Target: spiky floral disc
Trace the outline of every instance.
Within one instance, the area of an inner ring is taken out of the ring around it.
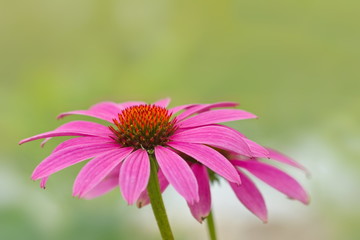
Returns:
[[[127,147],[142,148],[148,150],[153,150],[155,146],[161,146],[165,145],[169,138],[176,130],[176,119],[171,119],[171,115],[167,109],[156,105],[137,105],[125,109],[119,113],[117,119],[113,119],[116,129],[111,126],[109,128],[116,136],[119,143]]]

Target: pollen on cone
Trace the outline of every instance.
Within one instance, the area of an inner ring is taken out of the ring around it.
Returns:
[[[152,149],[156,146],[165,144],[170,136],[174,133],[177,127],[176,124],[176,119],[171,119],[171,115],[167,109],[156,105],[137,105],[125,109],[119,114],[117,119],[112,119],[116,128],[109,126],[110,130],[115,134],[117,138],[116,140],[124,146],[148,149],[148,150]]]

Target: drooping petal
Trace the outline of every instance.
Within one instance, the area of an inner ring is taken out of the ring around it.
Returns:
[[[71,115],[82,115],[89,116],[105,120],[112,123],[112,119],[117,117],[117,114],[122,111],[121,110],[117,104],[113,102],[101,102],[97,104],[92,106],[89,110],[79,110],[62,113],[57,117],[58,119]]]
[[[248,146],[251,152],[251,157],[269,158],[269,153],[267,149],[264,147],[251,140],[247,139],[245,135],[238,131],[230,127],[223,125],[219,125],[215,124],[212,126],[216,126],[220,128],[225,128],[233,133],[243,139]]]
[[[308,174],[309,174],[309,171],[303,166],[294,160],[287,156],[273,149],[269,148],[267,148],[267,149],[269,153],[269,158],[276,161],[287,164],[300,169],[304,171]]]
[[[73,196],[79,196],[80,198],[87,194],[87,192],[94,188],[97,185],[128,155],[133,151],[133,148],[127,147],[125,148],[121,148],[112,150],[105,153],[96,157],[88,162],[81,170],[75,180],[73,190]]]
[[[155,105],[165,108],[168,106],[171,100],[170,98],[164,98],[166,99],[162,99],[154,103],[154,105]]]
[[[246,138],[246,136],[242,133],[233,128],[229,127],[229,126],[217,124],[214,124],[210,126],[216,126],[221,128],[225,128],[231,131],[242,138]]]
[[[305,204],[309,204],[309,196],[300,184],[293,178],[284,172],[273,166],[254,160],[240,161],[242,160],[232,160],[233,164],[245,169],[269,185],[288,196],[290,198],[299,200]]]
[[[199,201],[198,189],[198,185],[195,177],[188,164],[177,154],[171,150],[161,146],[157,146],[155,149],[155,155],[158,163],[164,174],[167,179],[179,194],[183,196],[187,202],[192,203]]]
[[[253,157],[264,158],[268,158],[269,156],[269,151],[264,147],[260,145],[253,141],[246,138],[243,138],[246,143],[247,143],[249,147]]]
[[[138,199],[136,204],[138,208],[144,207],[145,206],[150,203],[149,195],[148,194],[147,190],[144,190],[140,195]],[[169,183],[164,175],[161,170],[160,168],[158,172],[158,177],[159,185],[161,193],[163,193],[169,184]]]
[[[87,193],[85,194],[84,198],[87,199],[92,199],[103,195],[107,193],[117,187],[119,183],[119,172],[121,164],[121,162],[116,168],[112,170],[110,174],[107,176],[97,185]]]
[[[44,189],[46,188],[46,184],[48,180],[48,175],[47,177],[43,177],[40,182],[40,187]]]
[[[119,144],[86,144],[84,145],[78,145],[71,147],[66,148],[53,153],[41,162],[35,169],[32,175],[32,179],[35,180],[48,176],[67,167],[90,158],[97,156],[97,155],[119,147]]]
[[[242,180],[242,184],[240,185],[239,185],[229,182],[230,185],[237,197],[243,204],[243,205],[258,217],[264,222],[267,222],[267,210],[265,202],[261,193],[256,186],[245,174],[240,171],[238,172]]]
[[[76,132],[77,131],[81,131],[85,133],[88,133],[89,136],[93,136],[105,138],[109,138],[109,136],[113,136],[113,132],[109,131],[108,127],[96,123],[84,121],[71,121],[73,122],[69,122],[62,125],[53,131],[72,131]],[[41,142],[41,147],[45,147],[43,146],[53,137],[44,138],[46,139]]]
[[[80,136],[82,137],[78,137],[67,140],[63,142],[56,146],[52,153],[53,153],[66,148],[71,147],[78,145],[91,144],[113,143],[116,143],[113,139],[109,138],[98,137],[94,137]]]
[[[120,189],[124,198],[130,205],[134,203],[139,197],[142,191],[146,189],[148,182],[150,174],[150,164],[149,157],[146,150],[138,149],[127,157],[121,166],[119,178],[119,183]]]
[[[192,107],[187,110],[179,115],[177,118],[178,121],[181,121],[190,116],[194,114],[209,110],[213,108],[228,107],[234,107],[238,105],[238,103],[230,102],[217,102],[219,103],[209,104],[193,104]],[[188,107],[190,105],[184,105]]]
[[[177,131],[171,138],[172,141],[180,142],[197,143],[205,144],[246,156],[252,156],[252,154],[249,147],[242,137],[239,136],[229,129],[216,126],[202,126],[204,127],[199,127],[191,129],[187,129],[182,131]]]
[[[74,121],[65,124],[56,129],[55,130],[36,135],[32,137],[24,139],[19,142],[19,144],[21,144],[39,139],[52,137],[65,136],[100,136],[107,137],[113,135],[109,129],[107,127],[97,123],[85,121]]]
[[[194,173],[195,177],[196,177],[199,188],[199,201],[191,204],[189,202],[188,205],[192,214],[196,220],[197,220],[201,223],[209,214],[211,210],[211,196],[210,189],[209,178],[206,167],[203,166],[199,164],[193,164],[191,168]]]
[[[62,113],[57,116],[57,119],[61,119],[67,116],[74,115],[82,115],[96,118],[104,120],[112,123],[112,119],[117,115],[109,114],[107,114],[90,110],[74,110],[76,111],[71,111]]]
[[[201,126],[218,123],[245,119],[256,118],[257,116],[251,113],[242,110],[236,109],[219,109],[221,110],[216,110],[208,111],[201,113],[193,117],[183,120],[180,124],[179,122],[180,127],[185,128],[192,127]]]
[[[104,179],[86,194],[85,194],[84,198],[87,199],[92,199],[103,195],[117,187],[118,187],[119,181],[119,177],[120,167],[122,163],[119,163]]]
[[[241,182],[239,175],[236,170],[234,166],[221,154],[217,151],[211,148],[201,144],[197,144],[180,142],[170,142],[166,144],[186,154],[200,162],[215,172],[229,181],[234,182],[240,184]]]
[[[55,130],[59,130],[75,131],[88,132],[89,134],[100,135],[106,135],[110,133],[112,131],[109,131],[108,127],[98,123],[86,121],[71,121],[60,126],[56,129]]]

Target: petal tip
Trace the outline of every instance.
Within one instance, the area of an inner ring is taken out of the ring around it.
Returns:
[[[40,147],[43,148],[44,148],[45,144],[47,143],[47,139],[45,139],[45,140],[41,142]]]
[[[136,200],[132,198],[128,197],[125,198],[125,195],[124,198],[128,206],[130,206],[134,204]]]
[[[256,214],[257,217],[261,220],[263,224],[267,224],[268,222],[268,217],[267,212],[263,212],[263,213]]]
[[[241,180],[238,182],[234,182],[238,188],[239,187],[240,187],[242,183]]]
[[[200,217],[195,219],[201,224],[203,223],[203,221],[208,217],[206,216],[200,216]]]
[[[311,201],[310,195],[309,197],[307,194],[306,198],[301,202],[304,203],[305,205],[309,205]]]
[[[136,204],[136,205],[139,209],[143,207],[143,202],[142,201],[138,201]]]
[[[234,182],[236,184],[239,186],[242,184],[241,178],[239,174],[237,174],[237,176]]]
[[[60,113],[60,114],[56,116],[57,121],[58,120],[64,118],[66,115],[66,113]]]
[[[34,174],[31,176],[31,180],[35,181],[39,179],[39,177]]]

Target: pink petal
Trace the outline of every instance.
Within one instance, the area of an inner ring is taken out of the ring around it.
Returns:
[[[91,122],[83,121],[74,121],[65,124],[61,126],[53,131],[46,132],[20,141],[19,144],[22,144],[31,141],[43,138],[55,137],[60,136],[98,136],[107,137],[113,135],[111,131],[107,127],[100,124]]]
[[[107,121],[111,123],[114,122],[111,120],[117,116],[117,114],[107,114],[94,111],[90,110],[74,110],[76,111],[71,111],[62,113],[57,116],[57,119],[61,119],[67,116],[74,115],[82,115],[96,118],[101,119]]]
[[[162,99],[154,103],[154,105],[161,106],[159,107],[167,108],[171,100],[170,98],[164,98],[166,99]]]
[[[54,131],[75,131],[73,132],[80,131],[87,132],[89,136],[90,135],[104,137],[108,138],[108,137],[113,135],[114,134],[110,131],[109,131],[108,127],[96,123],[84,121],[74,121],[63,124]],[[50,137],[49,137],[42,141],[41,146],[42,147],[52,138]]]
[[[85,194],[84,198],[87,199],[92,199],[103,195],[107,193],[117,187],[119,183],[119,177],[120,167],[122,163],[119,163],[102,181],[87,193]]]
[[[211,195],[210,190],[209,177],[207,171],[207,169],[203,166],[199,164],[193,164],[192,166],[192,170],[197,179],[197,181],[199,188],[199,201],[192,204],[188,203],[188,205],[194,218],[198,220],[201,223],[209,214],[211,210]]]
[[[123,163],[120,170],[119,180],[119,184],[122,194],[124,198],[130,205],[134,203],[139,197],[142,191],[146,189],[148,182],[150,174],[150,163],[148,155],[146,150],[140,149],[134,152],[127,157]]]
[[[43,178],[42,178],[40,182],[40,187],[44,189],[46,188],[46,184],[48,180],[48,176]]]
[[[177,106],[173,108],[169,109],[169,112],[172,114],[174,114],[182,110],[192,108],[190,107],[197,106],[197,104],[186,104],[188,105],[183,105]]]
[[[309,197],[301,185],[293,178],[284,172],[270,165],[254,160],[240,161],[242,160],[234,160],[232,163],[238,166],[244,168],[257,177],[279,191],[283,193],[289,197],[293,199],[297,199],[305,204],[309,204]]]
[[[112,123],[112,119],[117,117],[117,113],[121,112],[121,108],[116,103],[110,102],[102,102],[92,106],[89,110],[79,110],[67,112],[61,114],[57,117],[58,119],[71,115],[82,115],[89,116],[105,120]]]
[[[145,206],[150,203],[150,201],[147,190],[144,190],[140,195],[138,201],[137,199],[137,204],[136,204],[138,208],[144,207]],[[169,183],[163,174],[160,168],[158,172],[158,177],[160,189],[161,193],[163,193],[169,184]]]
[[[218,110],[214,110],[201,113],[195,116],[185,120],[180,123],[180,127],[185,128],[191,127],[202,126],[217,123],[232,121],[246,119],[254,118],[258,117],[251,113],[242,110],[236,109],[222,109]]]
[[[101,102],[96,104],[92,106],[91,106],[89,110],[106,114],[110,115],[112,114],[117,115],[121,109],[120,109],[118,104],[113,102],[107,101],[103,102]]]
[[[258,144],[257,143],[246,138],[246,136],[238,131],[230,127],[222,125],[213,125],[220,127],[225,128],[242,138],[245,141],[249,148],[251,152],[251,157],[256,157],[267,158],[269,157],[269,153],[267,149],[264,147]]]
[[[308,170],[305,167],[298,163],[294,160],[287,156],[273,149],[267,148],[267,149],[269,152],[269,158],[276,161],[287,164],[300,169],[304,171],[308,174],[309,174]]]
[[[249,147],[242,137],[230,130],[226,128],[215,126],[202,126],[204,127],[199,127],[191,129],[187,129],[183,131],[177,131],[170,139],[177,142],[198,143],[205,144],[222,149],[234,152],[235,153],[247,156],[252,156],[252,154]]]
[[[234,107],[238,105],[238,103],[230,102],[218,102],[220,103],[210,104],[190,104],[177,106],[173,108],[169,109],[169,111],[173,114],[174,114],[182,110],[188,110],[177,120],[181,120],[193,114],[202,112],[213,108],[228,107]]]
[[[110,133],[111,131],[107,128],[109,127],[98,123],[86,121],[72,121],[59,126],[56,130],[78,131],[87,132],[92,134],[99,135],[100,132],[102,135],[106,135]]]
[[[54,173],[72,165],[85,160],[96,156],[99,154],[106,152],[115,148],[119,148],[118,144],[85,144],[66,148],[57,152],[53,153],[40,163],[35,169],[32,175],[32,179],[35,180],[48,176]]]
[[[86,199],[93,199],[97,197],[101,196],[109,192],[118,186],[119,181],[118,180],[118,176],[116,177],[112,177],[106,178],[95,187],[87,193],[84,197]]]
[[[246,138],[243,138],[244,140],[248,145],[252,153],[252,157],[267,158],[269,157],[269,151],[264,147],[260,145],[253,141]]]
[[[215,126],[225,128],[231,131],[242,138],[247,138],[244,134],[240,132],[235,129],[225,125],[214,124],[210,126]]]
[[[122,109],[122,110],[126,108],[134,106],[143,105],[147,104],[146,102],[140,101],[127,101],[129,102],[124,102],[117,105]]]
[[[199,201],[198,190],[198,185],[195,177],[188,164],[177,154],[171,150],[161,146],[157,146],[155,149],[155,155],[158,163],[165,176],[178,193],[184,197],[187,202],[192,203]]]
[[[265,202],[261,193],[256,186],[245,174],[240,171],[239,170],[239,175],[240,175],[242,182],[241,186],[233,183],[229,183],[237,197],[243,204],[243,205],[258,217],[264,222],[267,222],[267,210]]]
[[[218,174],[222,176],[229,181],[234,182],[239,184],[241,183],[240,178],[234,166],[221,154],[217,151],[211,148],[201,144],[184,143],[178,142],[170,142],[166,144],[186,154],[200,162]]]
[[[220,103],[208,104],[196,104],[190,105],[191,106],[193,107],[184,112],[177,117],[178,121],[181,121],[186,118],[194,114],[199,113],[204,111],[209,110],[213,108],[228,107],[234,107],[238,105],[238,103],[230,102],[218,102]],[[189,106],[189,105],[185,105],[185,106]]]
[[[63,142],[56,146],[52,153],[54,153],[60,150],[70,147],[78,145],[91,144],[113,143],[117,143],[112,139],[110,138],[96,137],[89,137],[83,136],[85,137],[78,137],[67,140]]]
[[[133,148],[121,148],[112,150],[105,153],[96,157],[88,162],[81,170],[76,179],[74,183],[73,192],[73,196],[83,197],[86,193],[92,189],[97,185],[128,155],[133,151]]]

